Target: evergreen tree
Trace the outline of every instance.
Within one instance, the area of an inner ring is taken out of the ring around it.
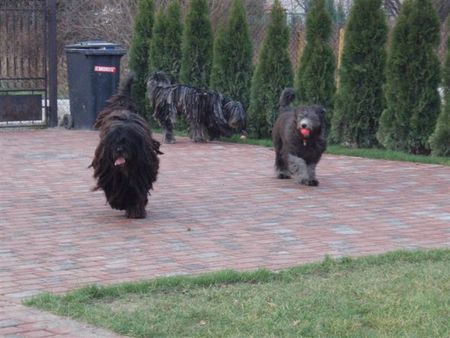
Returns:
[[[292,86],[293,78],[292,66],[289,57],[288,49],[289,39],[289,30],[286,24],[285,12],[280,3],[279,0],[275,0],[274,4],[272,8],[270,21],[264,41],[260,52],[258,64],[252,78],[251,86],[250,103],[248,114],[248,125],[250,133],[257,137],[269,137],[274,122],[277,115],[277,106],[280,94],[285,87]]]
[[[169,68],[167,68],[167,72],[171,74],[174,80],[178,82],[180,73],[181,62],[182,52],[181,54],[182,39],[183,27],[182,23],[181,10],[180,4],[178,0],[172,0],[167,10],[167,26],[166,30],[167,34],[165,40],[165,44],[166,54],[169,61]]]
[[[443,76],[443,84],[445,105],[442,110],[438,118],[434,132],[430,138],[430,142],[433,155],[440,156],[450,156],[450,36],[447,42],[447,52],[446,59],[444,67]],[[450,29],[450,20],[448,25]]]
[[[227,61],[227,57],[226,52],[230,43],[227,36],[225,26],[223,25],[219,25],[214,42],[213,55],[213,60],[211,74],[210,85],[211,89],[216,90],[225,94],[225,88],[227,88],[227,83],[225,73],[225,66],[224,66]]]
[[[156,18],[153,30],[152,39],[150,43],[149,73],[160,70],[172,75],[172,78],[176,81],[178,81],[180,69],[181,51],[181,38],[182,34],[181,9],[178,0],[173,0],[169,5],[167,11],[160,10]]]
[[[440,80],[440,68],[436,50],[439,43],[439,20],[429,0],[405,0],[394,29],[387,62],[386,107],[381,116],[377,136],[380,142],[388,149],[405,151],[415,154],[428,154],[430,150],[428,140],[434,129],[440,108],[440,99],[438,91],[438,87]]]
[[[167,17],[165,11],[161,8],[158,12],[153,26],[152,37],[150,44],[148,65],[149,63],[149,74],[160,70],[164,71],[168,71],[167,58],[166,60],[167,53],[165,44],[167,32]]]
[[[335,89],[335,58],[334,53],[329,43],[332,31],[331,20],[330,16],[327,12],[324,0],[313,0],[311,9],[308,13],[306,21],[306,44],[300,60],[300,64],[296,79],[295,87],[298,97],[298,101],[303,104],[320,104],[327,108],[327,126],[328,128],[331,114]]]
[[[383,86],[385,82],[385,69],[386,57],[385,46],[387,39],[387,27],[384,13],[381,7],[381,0],[356,0],[352,8],[346,30],[345,41],[340,72],[340,80],[332,122],[331,138],[332,142],[348,144],[359,147],[372,147],[377,145],[376,133],[378,129],[378,122],[385,105]]]
[[[150,114],[146,97],[146,80],[148,73],[149,46],[152,35],[154,16],[154,5],[153,0],[139,0],[138,7],[138,11],[135,19],[133,35],[130,48],[130,62],[129,60],[130,69],[135,73],[135,81],[132,88],[132,95],[137,105],[139,112],[143,115],[148,118]]]
[[[248,107],[252,72],[252,48],[245,9],[241,0],[234,0],[226,28],[218,32],[215,43],[214,49],[213,68],[211,76],[211,87],[241,102],[246,109]]]
[[[182,59],[181,64],[180,79],[182,83],[189,84],[201,88],[207,88],[209,84],[212,60],[213,44],[213,38],[211,25],[209,17],[207,0],[192,0],[190,8],[186,20],[183,34],[182,51]]]

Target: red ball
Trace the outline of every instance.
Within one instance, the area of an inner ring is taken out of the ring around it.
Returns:
[[[305,128],[300,128],[300,133],[305,137],[309,137],[311,131],[309,129]]]

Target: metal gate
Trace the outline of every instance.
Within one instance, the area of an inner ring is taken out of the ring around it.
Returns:
[[[56,75],[56,0],[0,0],[0,127],[11,126],[47,125],[55,126],[57,122]]]

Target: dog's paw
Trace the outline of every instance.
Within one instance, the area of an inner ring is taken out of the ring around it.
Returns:
[[[319,181],[315,179],[303,179],[299,182],[302,184],[306,186],[317,186],[319,185]]]
[[[203,138],[194,138],[193,141],[195,143],[207,143],[207,140]]]
[[[277,178],[280,179],[290,179],[291,177],[290,175],[283,173],[278,173]]]
[[[146,210],[138,207],[134,208],[128,209],[126,211],[126,217],[128,218],[137,219],[141,219],[146,218]]]
[[[164,135],[162,139],[162,143],[168,144],[172,144],[176,142],[176,138],[171,134],[167,134],[165,135]]]

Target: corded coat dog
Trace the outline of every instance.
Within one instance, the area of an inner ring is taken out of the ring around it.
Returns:
[[[272,137],[276,155],[275,162],[275,167],[278,179],[286,179],[292,176],[296,178],[298,183],[309,186],[317,186],[319,182],[316,177],[316,166],[326,148],[325,129],[325,109],[319,105],[292,107],[291,104],[295,97],[291,89],[285,89],[282,93],[280,99],[279,115],[274,125],[272,132]]]
[[[93,190],[104,190],[107,201],[113,209],[125,210],[127,218],[145,218],[149,192],[157,178],[159,163],[158,154],[163,154],[159,151],[160,143],[152,138],[152,134],[147,121],[136,113],[136,107],[130,96],[131,87],[134,76],[130,75],[121,85],[117,93],[108,100],[106,106],[98,116],[94,127],[100,130],[100,141],[95,151],[95,155],[91,165],[94,170],[94,177],[98,182]]]
[[[208,138],[213,139],[222,136],[229,136],[236,131],[242,132],[245,124],[245,114],[242,104],[227,97],[216,91],[205,90],[181,84],[172,84],[168,76],[163,72],[155,72],[148,78],[147,85],[147,95],[154,109],[154,117],[161,124],[164,143],[175,143],[175,138],[172,131],[178,115],[185,115],[189,128],[189,134],[191,139],[195,142],[206,142]]]

